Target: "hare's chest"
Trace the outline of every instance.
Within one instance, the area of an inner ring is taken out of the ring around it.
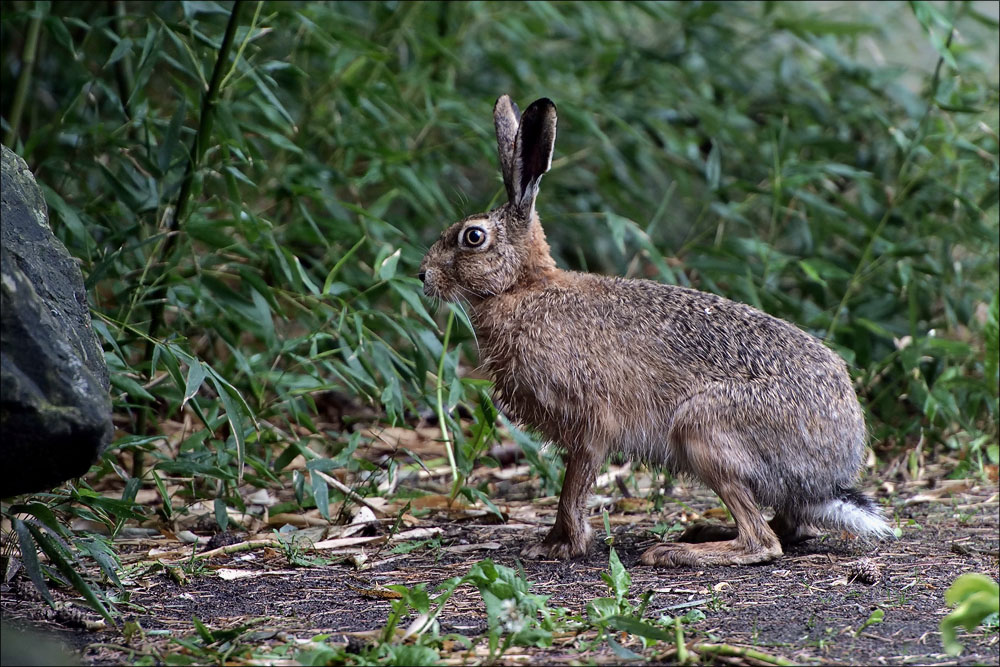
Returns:
[[[577,443],[600,441],[608,443],[618,438],[621,431],[621,416],[627,411],[620,401],[627,393],[606,364],[601,363],[600,357],[559,348],[544,338],[533,340],[526,336],[493,338],[480,336],[481,362],[494,384],[494,397],[498,407],[510,418],[541,432],[546,438],[572,449]]]
[[[524,340],[508,340],[495,344],[486,343],[482,347],[482,365],[493,381],[496,397],[508,414],[540,427],[541,415],[560,415],[573,411],[574,407],[587,400],[586,383],[573,378],[575,372],[549,350],[541,349],[533,345],[524,345]]]

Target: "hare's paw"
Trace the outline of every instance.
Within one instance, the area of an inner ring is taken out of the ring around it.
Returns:
[[[586,551],[578,552],[571,543],[565,542],[552,543],[544,542],[540,542],[526,546],[521,553],[522,557],[529,559],[546,559],[565,560],[580,555]]]
[[[779,514],[774,517],[769,523],[770,527],[778,536],[782,544],[786,546],[794,545],[813,538],[817,536],[819,532],[815,527],[797,520],[784,517]]]
[[[586,555],[591,539],[591,532],[588,525],[585,530],[576,531],[573,535],[566,535],[564,531],[554,528],[542,542],[531,544],[525,547],[521,553],[522,557],[529,559],[551,559],[564,560]]]
[[[716,542],[706,542],[690,544],[674,542],[658,544],[644,552],[640,560],[642,564],[661,567],[701,567],[715,565],[743,565],[768,562],[782,555],[781,547],[776,541],[769,547],[749,547],[737,540]]]
[[[659,567],[698,567],[703,564],[689,544],[671,542],[658,544],[646,550],[639,559],[642,564]]]
[[[674,541],[689,543],[723,542],[735,539],[738,535],[738,528],[732,524],[724,524],[707,521],[700,521],[689,525]],[[769,527],[780,539],[782,545],[788,546],[797,544],[817,536],[819,532],[812,526],[787,520],[779,515],[768,522]]]

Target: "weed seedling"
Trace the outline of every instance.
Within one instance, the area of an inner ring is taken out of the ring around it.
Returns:
[[[724,611],[728,609],[727,603],[720,597],[718,593],[713,592],[711,597],[707,603],[708,608],[713,611]]]
[[[878,624],[882,622],[885,614],[883,609],[877,608],[871,612],[870,616],[867,619],[858,629],[855,633],[855,637],[859,636],[865,629],[872,625]]]

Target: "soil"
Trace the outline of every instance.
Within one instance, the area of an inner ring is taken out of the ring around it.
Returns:
[[[998,578],[998,499],[996,485],[947,480],[941,483],[913,482],[891,491],[871,489],[893,513],[903,535],[897,540],[870,545],[845,535],[823,536],[789,548],[781,559],[759,566],[664,570],[639,565],[639,555],[658,538],[649,530],[657,523],[676,524],[701,515],[719,514],[718,501],[703,488],[676,487],[670,494],[677,502],[656,513],[625,514],[626,503],[609,504],[614,547],[631,576],[630,598],[637,603],[644,592],[653,590],[644,618],[652,620],[699,610],[705,615],[683,626],[688,647],[715,642],[762,652],[764,662],[751,656],[715,657],[733,664],[761,664],[780,659],[807,664],[999,664],[1000,648],[996,626],[958,633],[966,649],[957,659],[943,653],[938,624],[947,612],[943,594],[959,574],[976,571]],[[298,664],[273,657],[317,635],[329,635],[325,643],[359,648],[375,640],[390,614],[392,602],[383,586],[427,584],[429,590],[486,558],[524,572],[533,593],[551,596],[547,604],[585,616],[587,602],[610,593],[600,574],[609,570],[601,510],[594,508],[595,541],[587,557],[567,562],[519,561],[518,552],[529,539],[539,539],[554,513],[553,499],[509,501],[509,522],[500,524],[487,514],[459,520],[445,511],[431,512],[414,521],[423,529],[441,529],[425,545],[408,553],[394,553],[389,542],[328,550],[304,548],[298,555],[323,560],[316,567],[294,567],[286,549],[265,546],[207,557],[199,568],[185,567],[184,545],[167,537],[121,543],[129,603],[119,606],[129,626],[88,630],[81,626],[98,619],[90,611],[53,614],[22,578],[5,587],[1,605],[5,627],[38,627],[57,636],[83,664],[160,663],[169,655],[186,654],[189,661],[246,664],[249,651],[222,656],[221,641],[211,644],[219,654],[202,653],[180,646],[175,639],[199,642],[192,616],[214,631],[245,626],[238,641],[265,659],[254,664]],[[447,664],[480,664],[487,661],[482,634],[488,629],[484,606],[476,588],[463,586],[449,599],[439,617],[440,631],[479,639],[472,653],[459,644],[440,653]],[[619,663],[624,659],[592,632],[559,634],[548,648],[511,647],[500,664],[542,664]],[[637,637],[618,632],[615,641],[655,665],[675,662],[674,644],[662,641],[645,648]],[[883,621],[863,627],[876,609],[884,611]],[[359,570],[356,556],[364,550],[367,558]],[[65,591],[53,591],[59,600],[72,599]],[[237,570],[252,576],[233,579]]]

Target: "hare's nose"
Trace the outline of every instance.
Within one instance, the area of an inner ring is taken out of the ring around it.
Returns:
[[[426,271],[420,271],[417,276],[421,282],[425,282],[426,275]]]

